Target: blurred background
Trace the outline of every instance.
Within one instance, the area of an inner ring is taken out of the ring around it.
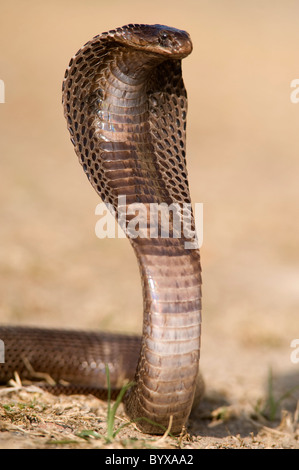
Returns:
[[[299,77],[299,5],[297,1],[180,0],[151,1],[55,0],[51,2],[13,0],[0,3],[0,78],[5,82],[5,103],[0,105],[0,146],[1,168],[0,201],[0,318],[2,324],[22,324],[135,332],[141,332],[142,304],[140,279],[135,257],[127,240],[98,240],[94,231],[97,218],[94,212],[99,200],[83,173],[69,139],[61,103],[61,83],[69,60],[82,45],[98,33],[129,23],[159,23],[189,31],[194,45],[193,54],[183,61],[183,74],[189,100],[187,139],[187,159],[192,201],[204,204],[204,237],[202,251],[203,285],[203,318],[202,367],[208,387],[219,390],[229,389],[230,398],[248,395],[253,399],[261,393],[270,366],[277,376],[298,384],[299,365],[290,362],[290,342],[299,336],[299,249],[298,185],[299,163],[299,105],[291,102],[291,81]]]

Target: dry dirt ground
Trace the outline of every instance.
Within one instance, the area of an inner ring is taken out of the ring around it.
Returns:
[[[299,78],[299,31],[298,27],[299,5],[297,1],[186,0],[182,16],[182,0],[144,2],[57,0],[50,2],[12,0],[1,5],[0,53],[0,78],[5,84],[5,103],[0,105],[0,136],[1,174],[0,197],[0,315],[2,324],[54,326],[140,333],[142,304],[140,282],[136,261],[127,240],[97,240],[94,229],[97,218],[94,212],[98,199],[83,174],[70,143],[61,108],[61,82],[70,57],[95,34],[128,23],[162,23],[190,31],[195,50],[184,62],[183,72],[189,100],[187,157],[192,200],[204,203],[204,240],[202,250],[203,282],[203,326],[201,367],[206,383],[206,392],[203,402],[191,417],[186,434],[178,438],[144,436],[131,425],[122,428],[111,443],[107,441],[106,404],[92,397],[54,397],[33,387],[21,387],[17,382],[0,390],[0,448],[7,448],[149,448],[299,448],[298,404],[299,394],[299,363],[291,360],[292,340],[299,338],[298,239],[299,104],[290,102],[291,81]],[[126,421],[120,406],[114,425],[116,431]]]

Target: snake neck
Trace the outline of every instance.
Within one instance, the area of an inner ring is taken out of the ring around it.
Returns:
[[[125,92],[126,85],[135,85],[142,84],[147,85],[151,71],[161,63],[164,59],[155,54],[136,50],[131,50],[124,47],[119,47],[117,55],[114,54],[114,59],[111,65],[111,72],[119,81],[119,85],[124,92]]]

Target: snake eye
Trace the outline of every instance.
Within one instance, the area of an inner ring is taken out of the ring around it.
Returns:
[[[161,32],[158,39],[159,44],[163,46],[167,46],[169,43],[169,37],[167,33],[165,32]]]

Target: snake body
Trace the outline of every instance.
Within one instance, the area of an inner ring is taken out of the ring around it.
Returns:
[[[159,25],[128,25],[97,36],[83,46],[71,60],[65,74],[63,86],[63,105],[72,143],[89,181],[104,202],[114,209],[118,218],[118,196],[126,196],[126,208],[133,203],[143,203],[147,209],[153,203],[190,203],[185,154],[187,98],[181,71],[181,60],[192,51],[192,43],[187,32]],[[185,249],[186,237],[176,238],[173,233],[166,237],[159,235],[153,239],[148,233],[149,219],[145,217],[142,235],[136,238],[128,237],[138,260],[142,282],[144,305],[143,333],[141,338],[108,334],[5,327],[0,328],[0,337],[5,342],[6,362],[0,366],[0,381],[6,381],[16,369],[22,377],[30,378],[30,373],[23,363],[25,356],[35,371],[48,372],[54,380],[66,380],[69,387],[103,390],[105,383],[105,362],[109,365],[112,389],[118,390],[125,378],[134,379],[135,384],[125,395],[125,409],[130,418],[135,419],[139,428],[146,433],[162,433],[172,416],[172,433],[179,433],[189,417],[194,397],[199,370],[201,307],[201,269],[198,249]],[[193,213],[191,209],[188,215],[194,227]],[[126,225],[133,218],[126,214]]]

